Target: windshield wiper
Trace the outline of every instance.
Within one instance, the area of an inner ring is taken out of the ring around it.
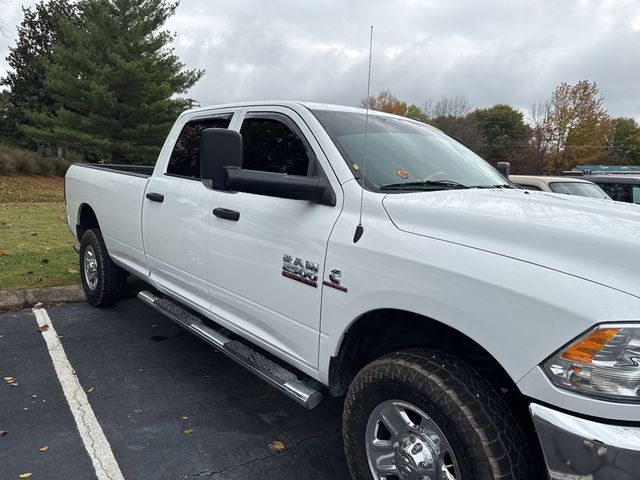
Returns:
[[[476,185],[468,187],[470,188],[475,188],[488,189],[497,188],[512,189],[516,189],[520,188],[510,184],[496,184],[494,185]]]
[[[450,180],[439,180],[435,181],[404,182],[381,185],[380,190],[419,190],[425,188],[432,190],[439,189],[467,189],[472,187]]]

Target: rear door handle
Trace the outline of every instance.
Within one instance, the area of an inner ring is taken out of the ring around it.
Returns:
[[[146,194],[146,198],[152,201],[162,203],[164,199],[164,195],[159,193],[156,193],[150,192]]]
[[[240,213],[238,211],[226,209],[227,208],[216,208],[213,210],[213,214],[217,217],[233,221],[238,221],[240,217]]]

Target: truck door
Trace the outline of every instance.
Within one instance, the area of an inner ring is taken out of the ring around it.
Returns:
[[[286,108],[243,108],[244,114],[240,130],[243,138],[243,168],[296,175],[326,176],[337,198],[336,206],[321,205],[307,201],[278,198],[268,195],[214,191],[211,208],[238,213],[238,219],[211,216],[209,226],[208,272],[209,288],[213,314],[230,320],[233,326],[258,343],[304,368],[317,368],[321,297],[324,263],[329,236],[341,210],[342,192],[324,155],[308,127],[294,111]]]
[[[180,128],[168,161],[163,172],[153,175],[148,183],[143,204],[143,238],[145,251],[152,279],[172,292],[205,308],[209,306],[207,283],[207,234],[210,211],[211,191],[201,183],[199,149],[201,132],[207,128],[228,128],[237,110],[204,114],[189,118]]]

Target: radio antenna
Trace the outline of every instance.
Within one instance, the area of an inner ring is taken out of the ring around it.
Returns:
[[[364,190],[364,182],[366,170],[367,148],[368,125],[368,121],[370,105],[370,92],[371,76],[372,54],[373,31],[374,27],[371,24],[370,31],[370,41],[369,56],[368,71],[367,90],[365,106],[366,106],[365,122],[364,143],[363,159],[362,163],[361,184],[360,209],[359,210],[359,222],[356,229],[353,241],[356,244],[362,236],[364,231],[362,223],[363,202]]]

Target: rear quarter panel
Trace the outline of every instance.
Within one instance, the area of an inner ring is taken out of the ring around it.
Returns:
[[[79,213],[84,204],[91,207],[96,216],[109,253],[115,262],[128,270],[146,276],[148,272],[143,251],[141,220],[141,210],[144,193],[148,179],[143,176],[128,174],[74,164],[68,171],[66,177],[66,190],[67,214],[69,227],[75,236],[79,219]]]

